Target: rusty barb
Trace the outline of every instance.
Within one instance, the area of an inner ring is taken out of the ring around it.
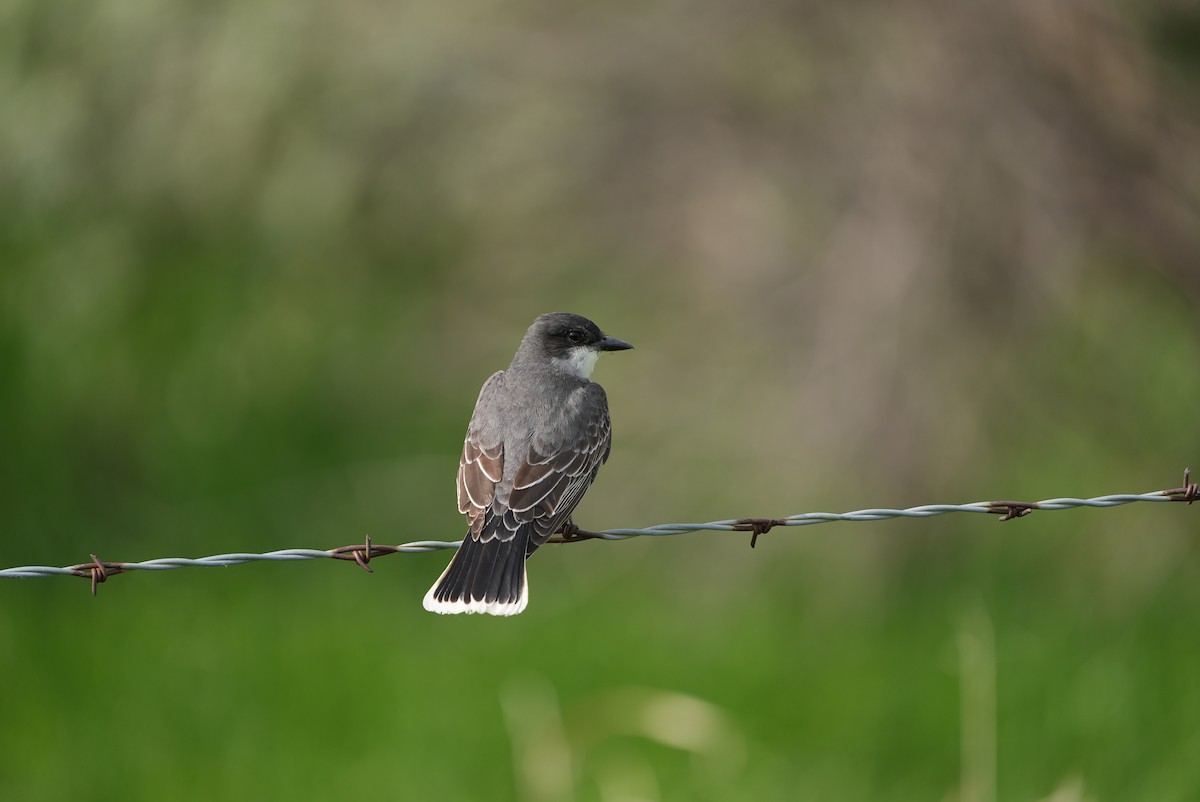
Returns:
[[[369,565],[370,560],[376,556],[383,556],[400,552],[400,547],[384,545],[380,546],[374,545],[369,534],[367,534],[363,545],[351,545],[332,549],[330,555],[333,559],[346,560],[353,560],[368,573],[375,572]]]
[[[569,520],[546,542],[558,544],[574,543],[597,539],[616,540],[650,536],[671,536],[700,531],[751,533],[750,546],[755,547],[760,536],[776,527],[794,527],[834,522],[862,522],[901,518],[925,518],[955,512],[985,513],[997,515],[1002,522],[1024,517],[1034,510],[1052,511],[1082,507],[1105,508],[1136,502],[1183,502],[1190,504],[1200,499],[1200,484],[1192,482],[1190,469],[1184,470],[1183,486],[1149,493],[1109,495],[1090,498],[1051,498],[1039,502],[1005,501],[974,502],[967,504],[933,504],[900,509],[872,508],[840,513],[806,512],[784,518],[742,518],[704,523],[669,523],[638,529],[583,530]],[[372,572],[371,559],[397,553],[421,553],[458,547],[462,541],[423,540],[397,545],[375,545],[368,534],[362,543],[326,550],[292,548],[262,553],[230,553],[197,558],[163,558],[134,562],[105,562],[92,553],[91,562],[63,567],[32,565],[0,569],[0,578],[29,578],[51,576],[76,576],[88,579],[94,596],[99,585],[117,574],[138,571],[168,570],[186,567],[238,565],[258,561],[290,561],[329,558],[354,562],[367,572]]]
[[[1184,473],[1183,486],[1163,491],[1163,495],[1167,496],[1171,501],[1184,502],[1190,505],[1196,500],[1200,499],[1200,483],[1191,482],[1190,477],[1190,467],[1185,469]]]
[[[989,502],[987,506],[988,513],[1001,515],[1000,521],[1005,521],[1026,516],[1032,511],[1040,508],[1039,504],[1035,502],[1005,501],[997,501],[993,502]]]
[[[73,575],[90,579],[91,594],[96,597],[98,585],[106,581],[109,576],[114,576],[127,570],[121,562],[101,562],[94,553],[90,555],[92,562],[70,566],[69,570]]]
[[[785,519],[757,518],[743,518],[736,520],[732,526],[733,531],[748,531],[752,533],[750,544],[752,549],[756,547],[758,537],[766,533],[776,526],[787,526],[789,522]]]

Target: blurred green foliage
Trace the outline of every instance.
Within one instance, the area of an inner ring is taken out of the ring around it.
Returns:
[[[638,350],[601,361],[616,431],[613,456],[576,518],[595,528],[874,506],[1145,491],[1176,485],[1199,440],[1200,110],[1194,15],[1167,4],[744,3],[424,6],[151,0],[67,5],[16,0],[0,10],[0,566],[344,545],[459,536],[452,484],[462,433],[481,381],[506,363],[530,319],[553,308],[585,313]],[[81,581],[0,582],[0,800],[388,798],[460,800],[1192,800],[1200,790],[1200,553],[1192,508],[1138,505],[1036,515],[1003,525],[973,516],[773,531],[751,552],[745,539],[711,535],[543,548],[531,564],[532,606],[516,620],[444,619],[419,608],[447,554],[391,556],[368,577],[350,564],[302,563],[117,576],[92,600]]]

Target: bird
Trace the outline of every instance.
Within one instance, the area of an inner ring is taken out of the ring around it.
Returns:
[[[424,609],[439,614],[481,613],[504,617],[520,614],[528,604],[527,558],[556,532],[573,528],[572,513],[596,477],[611,451],[611,425],[606,392],[589,378],[601,353],[633,349],[630,343],[604,334],[594,322],[574,313],[556,312],[539,315],[527,330],[508,368],[492,375],[482,386],[467,430],[457,475],[458,510],[466,516],[469,528],[454,558],[424,597]]]

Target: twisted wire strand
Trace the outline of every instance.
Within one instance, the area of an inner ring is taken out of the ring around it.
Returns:
[[[616,541],[639,537],[665,537],[701,531],[750,533],[752,548],[759,536],[775,527],[794,527],[836,522],[860,522],[904,518],[927,518],[950,513],[979,513],[1000,515],[1002,521],[1022,517],[1035,510],[1053,511],[1084,507],[1109,508],[1136,502],[1193,502],[1200,498],[1200,485],[1191,482],[1188,468],[1182,487],[1139,494],[1114,494],[1085,499],[1069,497],[1054,498],[1036,502],[1004,501],[983,501],[964,504],[930,504],[901,509],[870,508],[841,513],[809,512],[781,518],[743,518],[700,523],[670,523],[641,528],[620,528],[593,532],[570,527],[549,542],[564,543],[593,539]],[[369,572],[371,558],[396,553],[422,553],[459,547],[462,541],[421,540],[393,546],[373,544],[368,536],[364,543],[325,550],[296,548],[260,553],[228,553],[196,558],[161,558],[135,562],[103,562],[92,554],[92,562],[62,567],[31,565],[0,569],[0,578],[35,578],[64,575],[91,578],[93,591],[110,576],[123,572],[172,570],[185,567],[228,566],[261,561],[293,561],[331,558],[354,561]]]

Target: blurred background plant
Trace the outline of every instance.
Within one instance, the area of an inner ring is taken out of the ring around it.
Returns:
[[[1145,491],[1177,485],[1179,468],[1197,459],[1200,340],[1200,12],[1181,2],[856,3],[432,4],[103,0],[83,5],[9,0],[0,10],[0,566],[232,552],[460,536],[452,485],[463,430],[482,379],[506,363],[532,317],[555,308],[585,313],[638,350],[600,363],[617,431],[613,457],[576,517],[587,528],[924,503]],[[1006,522],[970,517],[775,531],[759,541],[713,535],[543,549],[532,564],[532,607],[517,620],[444,620],[419,609],[444,554],[390,558],[373,575],[323,562],[119,577],[93,602],[81,582],[49,580],[0,584],[0,798],[17,800],[262,798],[957,800],[1193,799],[1200,788],[1200,554],[1192,509],[1137,505]]]

